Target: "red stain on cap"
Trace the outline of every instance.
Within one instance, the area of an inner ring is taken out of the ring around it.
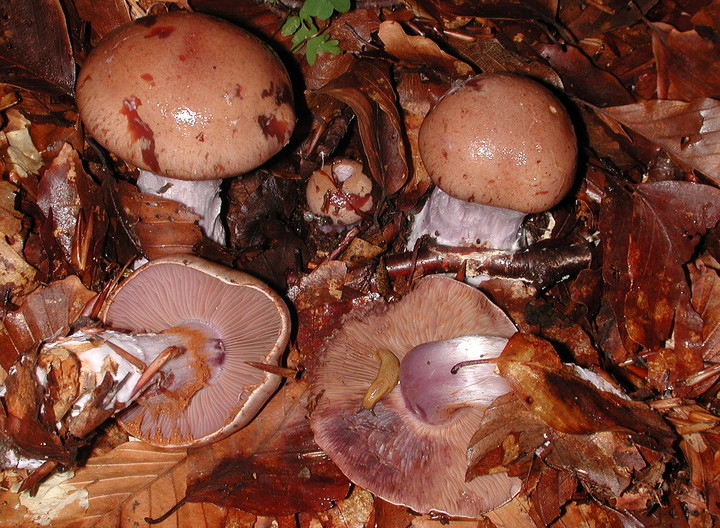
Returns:
[[[122,115],[126,115],[128,122],[128,129],[134,142],[140,141],[140,145],[142,154],[143,161],[146,163],[150,170],[157,173],[160,169],[155,150],[155,146],[154,133],[147,123],[145,123],[139,115],[137,109],[142,104],[139,98],[132,96],[123,100],[123,106],[120,111]]]
[[[280,144],[284,144],[286,142],[289,128],[288,123],[285,121],[278,120],[274,114],[270,115],[262,115],[258,116],[258,121],[263,133],[266,138],[274,137]]]
[[[158,26],[153,28],[145,34],[144,38],[148,39],[149,38],[157,37],[163,39],[168,37],[175,31],[175,27],[171,26]]]

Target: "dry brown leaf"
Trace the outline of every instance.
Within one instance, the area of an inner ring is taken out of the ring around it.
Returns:
[[[0,294],[4,298],[9,298],[28,293],[37,286],[36,278],[37,272],[17,251],[17,250],[6,241],[5,237],[0,237],[0,275],[3,279],[0,285]]]
[[[307,383],[301,382],[288,382],[249,425],[227,438],[190,452],[188,460],[189,477],[186,500],[194,502],[209,502],[262,515],[292,515],[299,512],[321,511],[330,508],[334,502],[346,498],[350,484],[326,454],[315,444],[307,416],[308,397]]]
[[[200,217],[188,208],[180,203],[160,197],[141,193],[131,185],[120,183],[117,189],[119,201],[123,210],[118,212],[119,221],[124,223],[127,230],[132,231],[141,245],[143,251],[149,259],[180,253],[191,253],[193,247],[203,239],[202,231],[197,222]]]
[[[16,109],[11,109],[5,112],[7,123],[3,129],[2,138],[3,147],[2,152],[6,165],[13,175],[22,179],[37,174],[42,166],[41,156],[34,144],[30,132],[31,122]]]
[[[542,528],[533,519],[530,513],[532,507],[528,498],[523,495],[519,495],[508,503],[484,515],[488,520],[492,522],[492,527],[497,528]]]
[[[16,360],[19,355],[33,349],[37,344],[69,326],[76,319],[95,293],[85,288],[77,277],[71,276],[63,280],[54,282],[47,286],[37,290],[17,301],[21,306],[19,310],[7,314],[0,326],[0,363],[7,369]]]
[[[638,526],[637,524],[633,524],[631,518],[620,513],[604,507],[594,502],[584,503],[572,502],[566,505],[565,513],[558,521],[552,525],[552,528],[574,528],[588,526],[592,526],[595,528],[625,528],[631,526]]]
[[[717,270],[700,261],[689,267],[692,290],[692,306],[702,318],[703,322],[702,336],[705,353],[703,359],[707,362],[717,363],[720,358],[720,277]]]
[[[103,256],[104,239],[107,228],[107,214],[99,187],[84,170],[79,155],[69,143],[64,143],[60,151],[44,172],[38,185],[36,203],[46,218],[40,231],[52,239],[44,241],[45,246],[52,245],[58,247],[67,265],[88,284],[93,283],[99,273],[98,264]]]
[[[22,226],[22,214],[15,210],[14,206],[18,191],[17,187],[9,182],[4,181],[0,181],[0,233],[4,234],[6,240],[18,253],[22,247],[22,239],[16,236],[20,233]]]
[[[665,99],[689,101],[706,97],[720,98],[720,45],[712,40],[699,35],[696,30],[680,31],[667,23],[657,22],[652,24],[652,46],[658,70],[657,79],[657,89],[658,99]]]
[[[385,50],[404,62],[420,66],[429,67],[452,76],[465,76],[473,74],[473,70],[468,64],[453,57],[445,52],[431,39],[421,36],[413,36],[406,34],[400,23],[391,20],[380,23],[378,36],[385,46]]]
[[[186,452],[167,450],[134,441],[123,444],[105,455],[90,459],[85,467],[78,469],[74,476],[66,480],[53,480],[40,488],[39,497],[35,500],[24,494],[19,499],[24,508],[23,526],[51,523],[52,527],[93,528],[127,528],[146,525],[145,517],[157,518],[174,506],[184,496],[186,472]],[[195,528],[223,526],[225,516],[224,510],[210,505],[186,504],[176,513],[155,526],[163,528],[180,527]],[[59,504],[51,500],[49,494],[59,494],[68,502]]]
[[[357,117],[360,135],[368,168],[373,178],[387,195],[393,195],[406,183],[409,173],[406,150],[406,144],[396,94],[393,88],[391,71],[384,62],[366,59],[353,64],[353,68],[334,79],[317,91],[317,94],[326,95],[339,100],[350,107]]]
[[[635,401],[622,397],[619,391],[607,382],[603,385],[601,376],[591,382],[592,371],[578,371],[567,365],[561,365],[551,344],[535,336],[517,333],[508,342],[501,356],[496,362],[499,373],[505,378],[520,401],[547,425],[557,431],[570,435],[590,435],[605,431],[617,431],[631,435],[638,442],[660,451],[669,449],[675,439],[673,433],[660,415],[643,402]]]
[[[12,79],[16,86],[57,94],[73,94],[75,82],[75,66],[62,3],[57,0],[6,0],[0,7],[0,32],[3,36],[2,54],[0,52],[0,71],[5,79]]]
[[[668,100],[655,100],[634,104],[594,109],[599,115],[619,123],[663,148],[671,158],[681,165],[701,172],[715,183],[720,183],[720,105],[720,101],[708,98],[688,102]],[[616,124],[615,131],[620,131]]]

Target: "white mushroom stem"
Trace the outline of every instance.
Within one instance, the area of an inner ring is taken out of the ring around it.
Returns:
[[[436,239],[438,244],[449,246],[468,246],[472,245],[503,250],[513,250],[518,248],[520,229],[526,214],[518,211],[467,202],[457,199],[442,191],[439,187],[435,187],[422,209],[414,218],[414,222],[408,239],[407,248],[412,250],[417,240],[426,235]]]
[[[490,405],[495,399],[511,390],[505,379],[498,374],[492,361],[485,361],[499,357],[508,340],[502,337],[470,335],[441,341],[425,343],[415,347],[403,357],[400,366],[400,387],[405,403],[421,420],[432,425],[441,425],[453,419],[453,415],[462,408],[471,407],[484,409]],[[474,363],[458,369],[452,369],[456,365],[470,360]]]
[[[149,171],[140,170],[137,185],[142,193],[148,194],[179,202],[183,204],[200,216],[199,225],[206,236],[221,245],[226,245],[226,232],[220,217],[222,202],[220,195],[221,179],[189,181],[165,177]]]
[[[46,385],[51,369],[66,358],[74,356],[79,366],[79,375],[77,380],[61,378],[67,383],[76,381],[78,385],[77,393],[69,387],[60,394],[76,394],[75,402],[62,402],[72,404],[71,414],[76,415],[82,412],[90,394],[104,381],[107,374],[111,374],[115,388],[111,400],[103,402],[103,410],[121,410],[131,403],[150,385],[149,381],[160,371],[172,371],[173,377],[181,380],[192,375],[181,372],[193,364],[177,356],[184,354],[205,360],[223,353],[221,344],[211,330],[198,323],[191,323],[186,326],[172,328],[161,333],[142,333],[132,334],[113,330],[95,331],[79,331],[67,337],[45,344],[41,350],[36,375],[40,386]],[[208,366],[209,378],[214,375],[213,369]],[[158,358],[165,358],[161,365]]]

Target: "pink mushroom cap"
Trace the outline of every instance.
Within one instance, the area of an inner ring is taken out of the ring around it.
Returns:
[[[571,188],[575,175],[577,159],[577,140],[571,120],[561,102],[546,88],[536,81],[518,75],[486,73],[475,76],[443,96],[424,119],[419,134],[419,148],[423,163],[434,183],[447,194],[460,200],[527,213],[545,212],[558,203]]]
[[[197,13],[176,12],[141,18],[122,26],[103,39],[86,58],[78,78],[76,101],[85,126],[98,142],[122,159],[150,172],[173,178],[188,180],[217,179],[237,175],[256,168],[275,154],[288,142],[295,125],[292,88],[287,72],[275,53],[255,36],[223,20]]]

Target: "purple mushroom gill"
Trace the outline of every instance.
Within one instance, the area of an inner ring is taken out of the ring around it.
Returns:
[[[328,342],[321,357],[310,371],[311,389],[318,402],[310,417],[316,441],[353,482],[390,502],[407,506],[420,513],[435,511],[454,516],[475,517],[508,501],[520,490],[521,481],[502,472],[465,481],[467,445],[481,423],[486,402],[477,403],[480,407],[464,407],[436,416],[436,425],[411,410],[404,397],[402,382],[377,402],[372,410],[365,410],[360,403],[378,375],[377,351],[392,352],[400,361],[400,371],[412,377],[417,370],[408,363],[403,367],[404,358],[415,349],[410,361],[422,360],[424,344],[468,336],[492,336],[503,339],[510,337],[516,330],[512,322],[477,289],[447,277],[431,276],[419,281],[414,289],[400,301],[391,305],[379,304],[368,314],[345,321],[342,327]],[[416,400],[417,405],[430,409],[428,402]],[[491,340],[494,351],[503,341]],[[500,381],[496,389],[506,392],[506,386]]]
[[[110,299],[104,317],[106,325],[138,333],[158,333],[185,350],[166,363],[161,370],[160,390],[148,390],[136,407],[130,409],[119,418],[131,434],[151,443],[172,446],[206,443],[233,432],[250,421],[280,384],[280,377],[247,365],[247,361],[277,365],[289,339],[289,313],[282,299],[265,284],[251,276],[192,256],[177,256],[151,261],[128,278]],[[191,395],[188,384],[197,384]]]

